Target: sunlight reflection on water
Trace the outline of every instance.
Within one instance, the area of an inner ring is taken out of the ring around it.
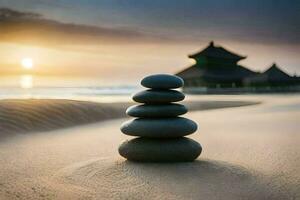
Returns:
[[[32,75],[22,75],[20,78],[19,84],[20,82],[20,87],[24,89],[28,89],[33,88],[33,79]]]
[[[43,98],[64,99],[86,100],[95,101],[107,102],[124,101],[129,101],[131,95],[139,90],[141,90],[141,86],[121,84],[111,86],[103,83],[101,79],[85,78],[87,79],[76,78],[49,77],[39,76],[32,74],[27,73],[17,76],[6,76],[0,77],[0,99],[9,99],[14,98],[19,99],[34,98],[39,99]]]

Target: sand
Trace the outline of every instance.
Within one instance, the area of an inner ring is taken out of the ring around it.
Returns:
[[[194,102],[199,101],[197,107],[202,107],[200,103],[213,101],[225,103],[224,99],[229,99],[232,105],[234,99],[240,102],[259,101],[263,103],[251,106],[190,112],[187,117],[196,121],[199,125],[199,130],[191,137],[201,143],[203,147],[203,154],[194,163],[152,164],[134,163],[126,161],[118,155],[117,149],[119,144],[128,137],[120,133],[119,126],[126,119],[117,119],[61,129],[29,132],[25,134],[17,134],[0,141],[0,199],[296,199],[300,198],[300,140],[299,135],[300,103],[300,96],[285,96],[238,96],[226,97],[222,96],[198,97],[189,98]]]

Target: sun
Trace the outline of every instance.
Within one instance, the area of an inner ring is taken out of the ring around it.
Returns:
[[[24,69],[28,69],[28,70],[33,68],[33,64],[34,66],[32,58],[24,58],[21,60],[21,64]]]

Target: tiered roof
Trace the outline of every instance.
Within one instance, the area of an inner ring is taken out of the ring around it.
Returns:
[[[264,75],[268,76],[270,78],[277,79],[290,78],[290,76],[279,68],[276,64],[275,62],[270,68],[266,70],[263,74]]]
[[[294,80],[294,78],[290,76],[279,68],[276,64],[275,62],[271,67],[270,67],[264,72],[255,76],[251,77],[249,77],[248,81],[255,82],[275,82],[286,81],[290,81]]]
[[[189,58],[195,58],[203,56],[207,57],[218,58],[223,58],[227,59],[238,60],[245,59],[246,57],[247,56],[242,56],[232,52],[222,47],[216,46],[215,47],[213,40],[206,48],[195,54],[189,55]]]
[[[196,65],[194,65],[176,74],[179,76],[185,79],[199,79],[197,78],[212,79],[218,81],[223,81],[236,80],[256,75],[257,73],[250,70],[242,66],[236,66],[238,67],[228,69],[224,68],[213,68],[215,67],[209,68],[200,68]]]

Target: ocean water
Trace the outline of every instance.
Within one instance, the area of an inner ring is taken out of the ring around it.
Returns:
[[[43,98],[75,99],[86,100],[103,100],[110,101],[106,99],[109,97],[113,102],[113,99],[128,99],[129,96],[141,89],[141,87],[128,84],[112,82],[103,82],[99,77],[98,79],[92,78],[76,78],[48,77],[44,77],[29,75],[22,75],[20,76],[10,76],[0,77],[0,99],[8,99]]]
[[[40,99],[44,98],[53,99],[67,99],[82,100],[102,102],[110,102],[131,101],[131,95],[146,88],[139,85],[139,81],[134,81],[135,85],[131,83],[123,81],[116,83],[116,81],[106,82],[103,81],[99,78],[89,78],[83,79],[54,77],[43,77],[28,75],[22,75],[20,76],[0,77],[0,99],[26,99],[30,98],[35,99]],[[248,100],[250,99],[259,100],[263,96],[268,96],[268,98],[276,99],[283,95],[287,98],[300,98],[299,92],[294,94],[254,94],[232,95],[188,95],[190,100],[194,99],[211,100],[239,100],[244,99]],[[272,108],[272,110],[276,110],[287,109],[291,110],[295,109],[299,110],[300,104],[288,105],[290,106],[281,105],[285,108]]]
[[[120,101],[129,99],[132,94],[140,90],[140,87],[130,86],[117,86],[107,87],[109,86],[101,87],[96,87],[98,86],[93,87],[89,86],[90,87],[41,87],[29,88],[23,89],[25,88],[11,87],[0,87],[0,99],[26,99],[30,98],[39,99],[41,98],[60,99],[88,100],[105,101],[111,102],[116,101]]]

